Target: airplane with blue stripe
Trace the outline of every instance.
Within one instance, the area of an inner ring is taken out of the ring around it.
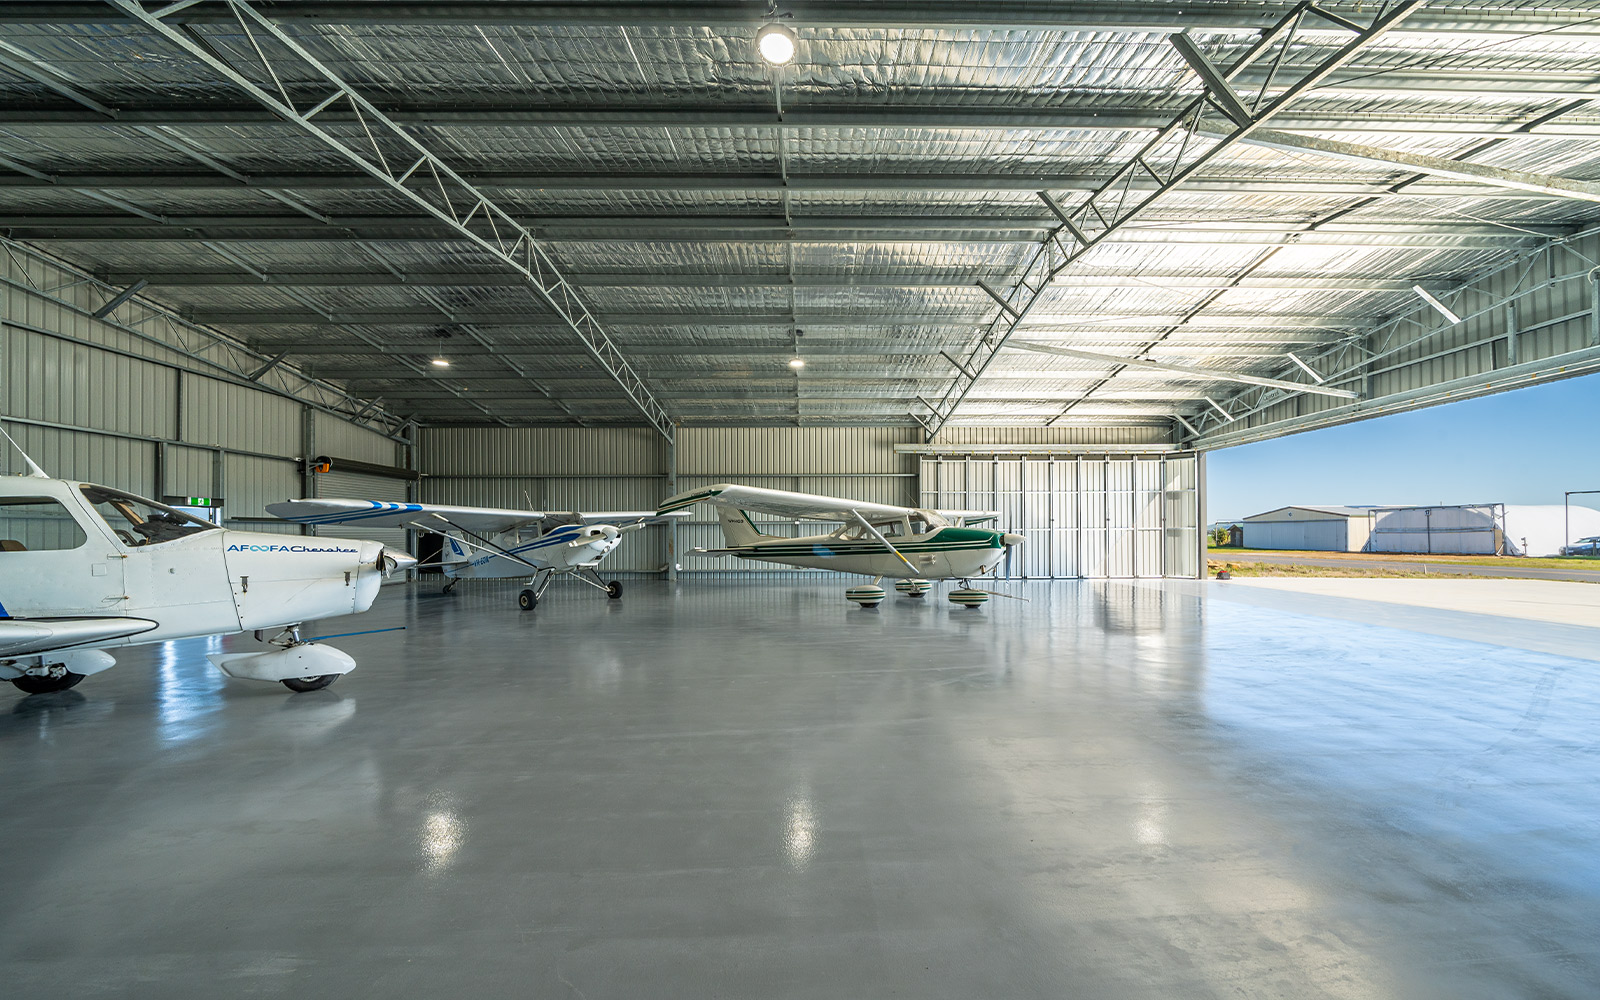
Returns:
[[[525,611],[535,607],[555,577],[564,574],[603,591],[612,599],[620,597],[623,589],[618,580],[603,581],[598,572],[599,563],[620,544],[623,533],[689,515],[685,512],[660,515],[653,511],[592,513],[520,510],[330,498],[292,500],[268,505],[267,510],[275,516],[302,525],[359,525],[417,530],[442,536],[437,565],[448,579],[443,592],[450,593],[461,579],[527,579],[527,587],[519,593],[518,603]]]

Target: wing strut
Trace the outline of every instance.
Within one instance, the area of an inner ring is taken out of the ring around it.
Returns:
[[[444,516],[435,512],[430,515],[445,523],[454,529],[477,540],[483,547],[491,549],[503,556],[511,559],[537,571],[542,568],[485,538],[478,534],[456,524]]]
[[[908,560],[866,519],[857,511],[852,509],[851,514],[865,529],[871,535],[882,544],[915,574],[919,573],[916,567]]]

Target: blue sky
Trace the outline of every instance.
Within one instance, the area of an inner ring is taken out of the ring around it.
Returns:
[[[1600,489],[1600,375],[1593,375],[1208,453],[1208,520],[1235,519],[1290,504],[1450,504],[1469,503],[1560,504],[1564,490]],[[1600,495],[1573,499],[1600,509]]]

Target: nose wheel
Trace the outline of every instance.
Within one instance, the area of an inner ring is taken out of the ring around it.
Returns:
[[[288,678],[280,682],[291,691],[299,693],[321,690],[332,684],[340,674],[328,674],[299,678]]]
[[[26,675],[12,679],[13,685],[28,695],[53,693],[66,690],[75,686],[84,679],[86,675],[63,670],[59,674],[47,675]]]

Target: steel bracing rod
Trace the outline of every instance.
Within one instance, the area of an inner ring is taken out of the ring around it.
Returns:
[[[526,228],[331,71],[272,22],[242,0],[230,0],[229,7],[253,40],[247,20],[319,75],[335,90],[306,113],[249,79],[192,37],[168,24],[134,0],[106,0],[223,77],[277,115],[291,123],[506,266],[517,271],[585,346],[656,430],[671,441],[674,433],[672,420],[543,247]],[[349,103],[371,148],[337,138],[311,119],[336,101]],[[266,54],[258,50],[261,61],[276,79]],[[474,219],[487,236],[470,226]]]
[[[1208,88],[1067,216],[1079,222],[1070,229],[1064,220],[1037,249],[1007,290],[1012,302],[979,334],[965,361],[977,378],[958,372],[932,420],[935,434],[949,421],[1015,330],[1021,327],[1056,277],[1169,192],[1177,188],[1231,146],[1243,140],[1422,6],[1425,0],[1402,0],[1329,57],[1215,141],[1198,136],[1208,107],[1231,103]],[[1294,28],[1310,4],[1300,4],[1257,40],[1226,72],[1212,71],[1218,86],[1231,87],[1227,82]],[[1154,191],[1131,199],[1123,183],[1142,173],[1159,183]],[[1189,46],[1189,54],[1203,60],[1199,50]]]
[[[1011,339],[1007,344],[1008,349],[1033,352],[1065,357],[1124,367],[1164,372],[1199,380],[1233,382],[1276,388],[1290,392],[1299,392],[1348,399],[1358,398],[1359,394],[1352,391],[1259,376],[1159,362],[1145,359],[1125,357]]]
[[[212,328],[189,321],[163,306],[138,297],[133,300],[148,318],[159,319],[166,327],[170,339],[162,339],[136,325],[121,323],[108,316],[100,321],[142,342],[176,354],[242,384],[248,384],[249,375],[269,357],[240,340]],[[259,388],[344,418],[368,401],[288,364],[277,370],[277,384],[258,383]],[[18,253],[110,292],[117,289],[73,265],[1,235],[0,245],[13,260]],[[0,283],[26,294],[37,296],[75,313],[92,318],[92,310],[23,283],[0,278]],[[184,344],[183,332],[201,338],[205,345],[197,350]],[[222,348],[224,360],[203,356],[210,348]],[[381,417],[399,427],[399,417],[383,409]],[[18,263],[18,269],[26,279],[26,268]],[[114,350],[98,343],[89,346]],[[383,434],[394,436],[386,427]]]
[[[382,351],[383,343],[363,330],[340,321],[328,310],[295,288],[283,288],[282,293],[310,310],[307,321],[329,325],[354,337],[366,351]],[[452,393],[480,411],[493,422],[500,422],[495,413],[476,399],[468,398],[464,391],[442,382]],[[235,264],[248,270],[253,268],[249,262],[226,248],[210,243],[201,243],[208,249]],[[428,369],[406,357],[396,358],[399,364],[412,372],[414,377],[428,377]]]
[[[1322,137],[1301,135],[1277,130],[1259,129],[1243,140],[1245,144],[1289,153],[1308,153],[1327,158],[1370,165],[1400,168],[1426,175],[1566,199],[1600,202],[1600,183],[1541,173],[1478,164],[1450,158],[1405,152]]]

